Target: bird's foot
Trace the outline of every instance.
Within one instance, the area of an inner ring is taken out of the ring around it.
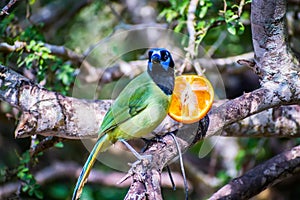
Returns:
[[[141,139],[145,142],[145,146],[141,149],[141,152],[145,152],[151,144],[155,143],[159,143],[159,142],[165,145],[166,145],[166,143],[163,139],[163,136],[161,135],[155,135],[155,137],[153,138],[147,139],[149,138],[143,138]]]
[[[134,155],[138,160],[149,160],[151,163],[152,159],[152,155],[142,155],[137,152],[126,140],[122,139],[118,140],[123,143]]]

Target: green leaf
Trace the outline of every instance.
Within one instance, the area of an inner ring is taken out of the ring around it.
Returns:
[[[186,23],[185,21],[179,21],[178,25],[175,27],[174,31],[176,32],[180,32]]]
[[[184,15],[186,12],[188,6],[190,2],[187,0],[183,0],[185,1],[181,1],[181,2],[177,9],[179,10],[179,14],[182,15]]]
[[[236,28],[232,25],[228,25],[227,28],[228,32],[233,35],[236,35]]]
[[[54,147],[59,148],[63,148],[64,146],[63,142],[59,142],[55,144]]]
[[[243,24],[241,23],[243,22],[238,22],[238,33],[239,35],[244,33],[245,28]]]
[[[204,21],[199,21],[196,26],[196,29],[199,30],[204,28],[206,24],[206,22]]]
[[[236,163],[236,169],[239,170],[240,170],[242,166],[242,162],[246,155],[246,151],[244,150],[240,150],[237,155],[235,159]]]
[[[28,174],[29,181],[29,185],[34,185],[32,186],[36,187],[36,181],[33,176],[32,174]],[[39,186],[38,184],[37,186]]]
[[[29,171],[29,168],[27,167],[23,167],[25,168],[22,168],[20,172],[23,172],[24,173]]]
[[[26,164],[30,162],[30,153],[28,149],[27,151],[22,154],[21,161],[22,164]]]
[[[36,190],[35,189],[34,194],[38,199],[43,199],[44,197],[44,196],[42,192],[43,191],[37,190]]]
[[[29,195],[32,196],[33,196],[34,192],[34,188],[31,188],[31,186],[28,192]]]
[[[31,40],[29,44],[29,45],[26,46],[26,49],[29,51],[33,49],[36,45],[36,41],[35,40]]]
[[[29,185],[25,184],[27,185],[25,185],[22,187],[22,191],[25,192],[29,190],[30,189]]]
[[[208,8],[209,7],[206,6],[202,7],[200,11],[199,16],[200,19],[204,18],[207,13],[208,9]]]
[[[201,7],[205,5],[206,1],[207,0],[200,0],[199,3],[199,4]]]
[[[166,13],[166,21],[169,23],[178,16],[178,13],[176,11],[170,10]]]
[[[170,3],[172,8],[176,8],[177,6],[177,0],[169,0]]]

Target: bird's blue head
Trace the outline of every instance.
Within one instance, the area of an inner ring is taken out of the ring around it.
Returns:
[[[174,62],[171,55],[169,51],[163,48],[154,48],[150,50],[149,50],[148,54],[149,58],[148,63],[148,70],[151,71],[153,70],[154,65],[160,64],[159,65],[166,71],[168,71],[170,67],[171,68],[173,69],[174,67]]]
[[[175,80],[174,67],[175,65],[170,52],[167,50],[163,48],[156,48],[149,50],[148,70],[147,71],[149,75],[160,89],[167,95],[171,95],[174,87],[174,78]]]

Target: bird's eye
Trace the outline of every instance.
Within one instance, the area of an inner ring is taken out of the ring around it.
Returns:
[[[163,51],[161,53],[161,57],[162,61],[165,61],[169,58],[168,53],[169,52]]]

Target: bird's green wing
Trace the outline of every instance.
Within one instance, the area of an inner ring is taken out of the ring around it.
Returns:
[[[148,100],[150,94],[148,86],[142,86],[144,87],[132,88],[131,90],[129,89],[124,90],[119,96],[115,102],[112,106],[108,111],[102,122],[101,127],[101,132],[99,136],[101,136],[105,133],[115,128],[120,124],[125,122],[126,121],[139,113],[147,107],[147,98]]]
[[[135,90],[135,91],[132,95],[129,100],[129,110],[128,110],[131,117],[135,116],[136,115],[147,107],[148,104],[146,100],[149,99],[150,93],[148,87],[139,87],[139,88]]]

